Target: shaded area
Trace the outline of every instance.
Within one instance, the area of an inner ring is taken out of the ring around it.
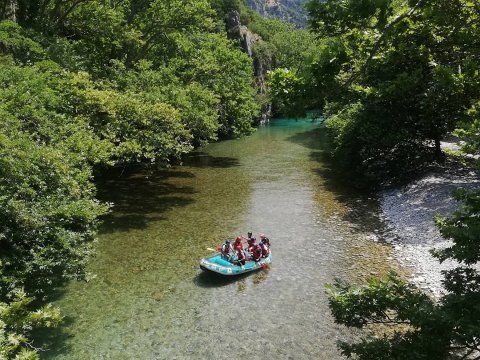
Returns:
[[[200,287],[205,288],[214,288],[226,286],[243,280],[246,278],[251,277],[259,271],[263,271],[260,269],[255,272],[246,273],[234,276],[223,276],[219,274],[213,272],[209,272],[203,271],[199,273],[195,276],[193,280],[194,284]]]
[[[151,221],[165,220],[162,214],[175,207],[185,207],[192,203],[195,192],[192,186],[181,186],[176,183],[178,179],[195,179],[195,175],[185,169],[190,168],[229,168],[239,166],[239,160],[231,157],[216,157],[200,151],[187,155],[184,159],[184,166],[167,169],[162,169],[151,167],[142,167],[134,166],[126,168],[117,168],[101,175],[97,178],[98,197],[100,201],[112,203],[112,212],[103,219],[103,225],[100,230],[101,234],[120,231],[127,231],[133,229],[145,229]]]
[[[188,155],[184,160],[184,165],[195,167],[200,167],[204,168],[208,167],[213,168],[228,168],[235,167],[240,165],[239,159],[231,157],[213,156],[207,153],[199,151],[197,151]]]
[[[43,357],[43,353],[47,353],[51,356],[67,355],[71,352],[71,347],[68,340],[74,337],[68,332],[68,328],[74,323],[74,319],[69,316],[65,316],[60,326],[55,328],[43,329],[33,332],[33,338],[38,340],[42,349],[40,353],[42,359]]]
[[[318,127],[309,131],[297,133],[286,139],[291,142],[305,147],[311,150],[309,157],[320,165],[313,170],[318,176],[318,180],[327,191],[332,193],[337,201],[345,205],[348,211],[341,215],[343,220],[353,224],[362,232],[383,232],[384,226],[382,219],[378,216],[379,212],[379,202],[373,188],[361,190],[351,185],[353,182],[352,178],[346,179],[336,171],[329,155],[329,149],[331,145],[331,141],[328,137],[328,133],[326,127]]]
[[[132,175],[123,176],[119,178],[103,179],[103,181],[98,183],[98,196],[101,201],[111,203],[113,207],[113,212],[105,217],[100,233],[104,233],[122,231],[126,231],[132,229],[141,229],[147,227],[149,222],[163,219],[161,214],[173,207],[182,206],[186,206],[193,202],[191,196],[194,192],[193,188],[188,186],[178,186],[168,183],[168,179],[174,177],[191,178],[195,177],[191,173],[178,171],[158,171],[154,173],[143,173]]]

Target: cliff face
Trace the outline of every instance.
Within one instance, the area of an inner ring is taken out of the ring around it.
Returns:
[[[267,58],[267,59],[256,56],[254,48],[257,45],[261,44],[263,41],[259,35],[252,32],[245,26],[241,24],[240,15],[237,11],[232,11],[228,16],[226,21],[227,31],[229,38],[239,41],[243,51],[249,55],[253,60],[254,73],[256,78],[256,83],[259,95],[264,97],[267,93],[266,78],[268,71],[272,69],[274,62],[274,58]],[[271,104],[265,104],[262,109],[262,114],[259,120],[261,122],[265,122],[269,120],[272,113],[271,108]]]
[[[304,6],[308,0],[247,0],[249,7],[258,12],[263,16],[267,18],[277,18],[294,23],[300,27],[305,27],[307,23],[307,13]]]

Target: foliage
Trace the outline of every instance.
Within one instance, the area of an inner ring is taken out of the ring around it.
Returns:
[[[467,112],[468,118],[460,123],[454,133],[465,141],[465,143],[462,149],[465,152],[471,154],[478,154],[480,150],[480,101],[476,101],[470,108]]]
[[[293,24],[276,19],[264,19],[256,12],[239,9],[248,15],[248,26],[251,31],[261,36],[261,40],[253,44],[253,59],[260,67],[277,75],[270,75],[270,80],[267,79],[267,91],[258,98],[271,100],[274,116],[302,116],[306,111],[315,107],[313,99],[309,96],[312,92],[307,89],[310,81],[303,81],[304,78],[311,78],[311,73],[308,66],[315,55],[318,42],[315,35],[306,30],[296,28]],[[302,80],[295,89],[295,94],[291,85],[287,88],[280,87],[286,82],[272,80],[272,76],[276,77],[284,70]],[[288,99],[284,99],[288,92]]]
[[[0,358],[14,358],[20,360],[35,360],[39,359],[36,349],[29,340],[30,334],[33,329],[40,329],[51,328],[59,325],[62,319],[60,315],[59,310],[49,305],[43,307],[35,311],[30,311],[29,306],[33,299],[26,297],[25,291],[17,290],[9,294],[9,304],[0,302]]]
[[[474,3],[464,0],[440,2],[426,0],[412,1],[407,4],[395,0],[373,1],[346,1],[329,0],[310,2],[311,27],[322,39],[322,44],[311,65],[312,76],[310,89],[318,100],[317,104],[322,108],[327,104],[327,113],[333,120],[329,121],[329,126],[335,139],[333,155],[344,171],[366,177],[370,181],[381,182],[406,173],[433,158],[441,159],[440,141],[444,135],[453,130],[459,121],[470,123],[473,111],[467,112],[478,100],[480,88],[478,78],[479,28],[476,24],[480,10]]]
[[[475,2],[459,0],[451,1],[436,1],[422,0],[405,3],[393,0],[371,1],[342,1],[328,0],[310,2],[311,28],[323,38],[317,56],[311,64],[313,84],[310,88],[318,97],[326,113],[334,147],[333,156],[344,172],[360,175],[370,183],[380,182],[409,174],[433,158],[441,159],[440,144],[442,137],[460,124],[459,134],[467,138],[466,151],[478,152],[478,100],[480,96],[478,57],[480,50],[478,21],[480,9]],[[330,305],[336,321],[345,325],[369,330],[360,343],[339,343],[343,354],[349,358],[366,359],[477,359],[480,348],[480,307],[480,276],[478,272],[480,228],[478,224],[480,212],[479,192],[459,190],[455,195],[463,204],[450,218],[438,218],[437,223],[443,236],[453,240],[453,246],[433,252],[440,261],[451,260],[459,261],[457,268],[444,272],[443,285],[447,292],[436,303],[414,287],[402,281],[394,274],[383,280],[373,279],[362,288],[339,283],[329,287]]]
[[[480,230],[480,224],[479,220],[480,210],[480,190],[471,191],[467,191],[463,189],[457,189],[454,193],[455,199],[462,202],[462,207],[454,213],[451,218],[437,217],[437,223],[444,238],[453,238],[456,242],[450,247],[436,252],[436,256],[442,261],[449,259],[454,259],[467,265],[471,265],[480,261],[480,248],[478,241]]]
[[[56,290],[70,279],[89,279],[84,267],[91,253],[99,220],[110,207],[97,201],[93,174],[108,167],[138,163],[158,163],[163,165],[180,160],[181,156],[195,147],[222,137],[236,137],[249,134],[258,111],[255,95],[252,61],[229,39],[209,0],[159,0],[137,1],[68,0],[12,1],[18,11],[10,13],[4,4],[0,15],[11,19],[0,19],[0,210],[2,214],[0,221],[0,358],[38,359],[35,339],[31,338],[33,330],[57,325],[60,321],[58,311],[44,304],[53,299]]]
[[[84,256],[90,252],[90,245],[97,223],[96,217],[106,212],[106,205],[101,205],[94,199],[95,189],[91,182],[92,170],[89,164],[106,162],[111,148],[90,132],[88,121],[83,116],[74,116],[68,108],[72,104],[64,97],[71,85],[70,78],[62,76],[61,71],[47,63],[42,63],[35,67],[19,67],[11,64],[0,67],[1,86],[0,91],[0,111],[4,125],[0,131],[0,207],[3,215],[0,221],[0,258],[2,265],[0,276],[0,300],[15,288],[24,287],[28,294],[41,297],[46,290],[61,283],[69,276],[83,277]]]
[[[12,55],[15,59],[24,63],[41,60],[45,57],[45,52],[41,45],[31,39],[19,25],[12,21],[0,21],[0,53],[7,53]]]
[[[217,107],[218,123],[218,135],[222,137],[236,137],[251,133],[253,120],[258,114],[258,106],[255,101],[255,90],[253,84],[251,59],[245,54],[235,49],[225,36],[217,34],[188,37],[182,44],[182,57],[173,59],[171,65],[175,73],[182,81],[184,85],[194,82],[204,85],[220,101]]]
[[[458,267],[444,272],[443,284],[447,292],[438,302],[434,302],[420,290],[402,281],[394,273],[384,280],[373,279],[365,286],[359,288],[339,283],[328,287],[331,310],[337,323],[359,328],[380,324],[392,328],[381,336],[364,338],[361,342],[352,344],[343,342],[339,344],[343,354],[350,358],[355,356],[359,359],[456,359],[476,359],[480,350],[480,306],[480,274],[476,266],[480,260],[479,242],[480,236],[479,218],[480,214],[480,190],[471,191],[459,190],[455,193],[456,199],[462,201],[462,206],[449,218],[438,218],[437,223],[443,236],[453,240],[453,245],[448,248],[433,252],[440,261],[455,260],[459,262]]]
[[[277,112],[285,115],[291,117],[305,116],[305,97],[301,95],[305,95],[304,86],[304,79],[299,77],[289,69],[279,68],[268,73],[268,83],[271,95],[273,96],[275,108]]]

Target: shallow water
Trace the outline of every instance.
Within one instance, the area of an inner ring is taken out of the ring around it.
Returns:
[[[336,181],[328,177],[328,169],[322,163],[321,125],[310,121],[276,120],[247,138],[208,145],[187,159],[184,166],[159,171],[131,174],[102,181],[101,198],[114,203],[114,211],[106,220],[100,235],[97,257],[91,261],[90,271],[97,276],[88,283],[72,282],[58,303],[66,317],[65,326],[53,336],[55,343],[44,357],[57,359],[342,359],[335,345],[337,340],[352,337],[348,330],[333,324],[323,286],[337,278],[355,281],[386,272],[391,267],[391,248],[375,240],[382,230],[378,217],[376,200],[341,187]],[[264,231],[272,241],[273,264],[269,270],[234,279],[223,279],[203,273],[198,268],[198,259],[209,254],[207,247],[215,248],[225,239],[252,230],[256,235]]]

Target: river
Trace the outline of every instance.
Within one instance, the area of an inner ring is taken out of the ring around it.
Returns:
[[[337,278],[360,282],[369,276],[383,274],[392,267],[391,248],[380,241],[382,229],[376,199],[348,190],[329,177],[329,168],[322,162],[321,125],[307,120],[275,120],[247,138],[210,144],[188,157],[183,165],[164,170],[148,171],[113,177],[100,183],[100,198],[114,204],[112,214],[107,217],[99,235],[97,254],[88,267],[94,277],[90,282],[72,282],[56,303],[65,315],[65,325],[51,336],[55,342],[42,357],[55,359],[341,359],[335,341],[352,337],[351,331],[334,324],[323,285]],[[206,248],[216,248],[223,240],[241,234],[246,235],[247,231],[267,234],[272,243],[273,264],[268,270],[235,279],[220,279],[201,272],[198,266],[199,259],[210,254]]]

